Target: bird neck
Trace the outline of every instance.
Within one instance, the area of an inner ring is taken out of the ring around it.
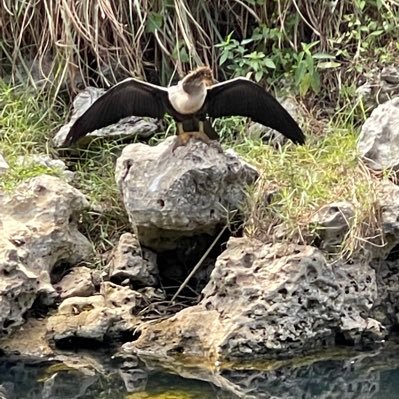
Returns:
[[[201,95],[206,89],[204,82],[198,83],[198,81],[194,81],[187,79],[186,81],[186,79],[182,81],[181,86],[184,91],[191,96],[196,96]]]

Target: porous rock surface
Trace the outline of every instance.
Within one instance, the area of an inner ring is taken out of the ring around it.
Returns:
[[[369,317],[377,295],[377,289],[374,270],[366,264],[359,262],[349,265],[342,263],[329,264],[319,249],[313,247],[279,243],[267,244],[245,238],[231,238],[225,252],[220,255],[208,284],[203,291],[203,299],[197,306],[183,310],[169,319],[143,327],[141,336],[137,341],[124,345],[124,351],[137,353],[141,357],[164,358],[177,353],[189,356],[202,356],[211,360],[231,360],[261,358],[288,357],[333,345],[338,333],[354,344],[362,343],[363,336],[372,341],[378,341],[384,338],[386,332],[379,322]]]
[[[64,300],[60,305],[56,314],[49,318],[47,324],[47,336],[50,342],[59,343],[76,339],[83,339],[91,341],[103,342],[105,338],[117,338],[119,334],[127,332],[134,328],[137,320],[135,314],[147,304],[148,300],[146,295],[132,290],[128,287],[119,286],[110,282],[105,282],[101,284],[100,293],[96,295],[85,297],[70,297]]]
[[[373,311],[373,317],[389,329],[399,325],[399,264],[397,260],[399,256],[399,254],[395,254],[394,260],[386,259],[388,260],[374,260],[371,264],[377,271],[376,275],[378,290],[378,294]]]
[[[142,248],[137,238],[132,233],[123,233],[120,238],[117,246],[113,251],[111,256],[109,276],[112,282],[121,283],[126,281],[132,284],[138,283],[142,285],[152,286],[157,282],[158,277],[157,257],[155,253],[145,248]]]
[[[122,119],[116,123],[94,131],[87,134],[87,138],[80,141],[80,145],[85,142],[89,142],[94,138],[99,137],[103,137],[115,139],[135,137],[143,138],[144,139],[150,137],[159,130],[156,120],[149,118],[145,118],[145,119],[133,116],[130,116]],[[70,121],[59,130],[53,138],[53,142],[56,147],[61,147],[64,145],[65,139],[71,127],[78,117],[82,115],[105,91],[104,89],[99,89],[92,87],[88,87],[75,97],[73,104],[73,112]]]
[[[8,332],[24,322],[23,315],[38,297],[45,304],[52,303],[56,295],[55,291],[50,282],[50,277],[53,267],[59,263],[74,264],[91,255],[91,246],[89,242],[77,229],[77,221],[82,210],[89,206],[86,198],[77,190],[58,178],[44,175],[21,184],[13,194],[0,193],[0,273],[2,277],[0,281],[0,328],[2,332]]]
[[[185,236],[191,236],[203,233],[213,234],[218,226],[225,223],[229,216],[228,211],[240,209],[245,199],[244,187],[252,183],[258,178],[258,172],[251,166],[243,161],[232,151],[223,152],[218,145],[209,145],[194,139],[190,140],[187,145],[174,148],[176,137],[170,137],[153,148],[140,143],[126,146],[117,161],[115,177],[131,222],[138,232],[138,237],[141,243],[153,249],[174,248],[178,239]]]
[[[388,101],[374,109],[370,116],[363,125],[359,139],[358,146],[361,155],[369,167],[375,170],[383,170],[389,168],[393,168],[396,172],[399,167],[399,97]]]

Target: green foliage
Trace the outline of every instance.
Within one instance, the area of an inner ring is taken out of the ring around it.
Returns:
[[[225,61],[230,61],[227,67],[229,70],[233,71],[233,76],[241,76],[245,75],[248,77],[253,77],[258,82],[268,73],[268,69],[276,69],[276,66],[272,58],[267,57],[262,51],[250,51],[245,46],[257,40],[258,40],[254,34],[250,39],[245,39],[240,42],[232,38],[232,32],[227,36],[226,40],[215,46],[221,48],[221,54],[219,62],[221,66],[227,62]]]
[[[43,94],[33,90],[28,86],[12,88],[0,80],[0,152],[6,159],[10,168],[1,178],[0,185],[2,189],[11,190],[24,180],[43,174],[48,174],[58,176],[62,174],[58,168],[50,168],[28,159],[22,157],[32,154],[50,155],[48,140],[51,133],[61,122],[64,112],[57,113],[61,108],[57,105],[49,104]]]
[[[52,132],[61,122],[64,116],[63,104],[52,104],[48,102],[46,96],[31,87],[27,85],[13,88],[0,80],[0,151],[5,156],[12,156],[21,155],[29,153],[49,153],[49,149],[47,145],[47,140]]]
[[[258,142],[247,140],[234,148],[248,161],[257,165],[262,174],[262,178],[259,184],[249,195],[246,231],[249,235],[265,240],[272,240],[274,231],[271,226],[282,225],[287,238],[297,238],[300,242],[310,231],[310,221],[315,212],[323,206],[332,202],[347,200],[353,204],[356,211],[355,222],[343,246],[343,250],[351,252],[362,244],[373,227],[371,221],[374,217],[375,195],[376,180],[372,178],[360,160],[357,150],[357,142],[358,132],[349,125],[338,125],[332,121],[327,136],[311,139],[303,146],[286,145],[276,149]],[[265,198],[271,193],[271,203]]]
[[[281,10],[289,11],[292,2],[288,0],[283,2],[278,10],[268,9],[268,15],[274,16],[253,26],[248,37],[240,40],[237,32],[231,33],[217,45],[219,49],[219,64],[232,71],[231,76],[244,76],[251,77],[258,81],[265,80],[269,85],[281,80],[282,75],[286,83],[302,97],[312,93],[335,101],[328,87],[341,85],[344,78],[350,85],[359,73],[367,72],[370,68],[370,64],[375,65],[392,62],[398,49],[399,32],[397,28],[399,17],[399,6],[393,3],[375,0],[347,1],[332,3],[321,1],[317,4],[309,4],[305,0],[303,9],[312,11],[311,19],[303,10],[300,16],[297,11],[281,14]],[[311,34],[301,36],[298,32],[311,31]],[[281,27],[274,27],[277,19]],[[363,57],[363,62],[358,62],[359,56]],[[250,2],[254,6],[260,3]]]
[[[96,78],[102,87],[130,75],[145,75],[146,71],[156,70],[163,83],[168,83],[171,75],[189,70],[205,60],[214,66],[219,62],[231,76],[248,75],[257,81],[266,80],[271,85],[284,79],[301,94],[311,92],[326,96],[331,80],[342,79],[343,73],[349,73],[348,79],[353,81],[354,76],[371,65],[357,62],[360,55],[374,63],[392,62],[398,49],[398,25],[399,5],[392,0],[318,1],[304,0],[298,10],[298,2],[293,0],[267,1],[263,0],[201,1],[132,1],[99,3],[95,0],[79,1],[44,0],[40,2],[30,0],[21,2],[4,2],[0,10],[0,73],[9,76],[12,82],[28,79],[32,84],[39,79],[56,94],[66,82],[74,91],[77,77],[87,84],[89,76]],[[331,56],[324,64],[314,55],[322,53]],[[298,86],[294,79],[295,74],[306,82]],[[393,48],[391,53],[386,51],[387,45]]]

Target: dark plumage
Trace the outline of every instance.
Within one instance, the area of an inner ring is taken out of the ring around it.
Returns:
[[[213,84],[212,71],[207,67],[200,67],[188,75],[176,85],[168,88],[158,86],[132,78],[127,79],[114,86],[92,104],[90,108],[81,116],[77,119],[67,135],[66,144],[72,144],[87,133],[114,123],[127,116],[143,116],[161,118],[168,112],[178,123],[179,134],[198,125],[200,132],[205,132],[209,138],[215,139],[219,138],[206,117],[214,118],[226,116],[244,116],[249,117],[254,121],[277,130],[295,143],[302,145],[305,141],[305,136],[295,121],[273,96],[263,89],[260,85],[245,78],[237,78],[225,82]]]

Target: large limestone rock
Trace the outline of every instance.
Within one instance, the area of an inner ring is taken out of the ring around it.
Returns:
[[[89,205],[83,194],[58,178],[44,175],[33,179],[20,185],[13,194],[0,193],[0,273],[2,277],[0,281],[0,327],[4,333],[24,322],[23,315],[38,297],[45,303],[51,303],[55,296],[55,291],[50,282],[50,277],[53,267],[60,263],[73,264],[89,257],[91,253],[91,246],[89,242],[77,229],[77,223],[81,211]]]
[[[202,292],[204,297],[197,306],[183,310],[169,319],[143,327],[140,339],[123,347],[126,352],[133,352],[144,358],[166,359],[175,356],[202,357],[212,362],[257,358],[284,358],[334,345],[337,337],[353,344],[361,344],[367,335],[367,343],[382,340],[385,335],[384,328],[369,316],[377,295],[375,271],[366,264],[359,262],[349,265],[342,263],[329,264],[319,250],[313,247],[290,244],[263,244],[259,241],[242,238],[230,240],[227,249],[218,259],[210,280]]]
[[[131,222],[138,232],[140,243],[155,249],[173,248],[179,238],[204,233],[213,234],[218,226],[225,223],[231,210],[240,209],[245,199],[245,186],[254,182],[258,176],[257,170],[239,159],[233,151],[222,152],[217,145],[208,145],[200,141],[192,140],[185,146],[180,146],[173,150],[176,137],[170,137],[153,148],[143,144],[134,144],[126,146],[116,164],[116,180],[122,195],[123,201]]]
[[[392,168],[397,171],[399,167],[399,98],[395,98],[377,107],[363,125],[358,145],[359,150],[366,163],[374,170],[383,170],[387,168]]]
[[[158,126],[153,118],[141,118],[133,116],[122,119],[116,123],[89,133],[86,139],[80,140],[80,145],[85,142],[90,142],[93,138],[100,137],[104,137],[113,139],[128,138],[141,138],[145,139],[150,137],[159,130]],[[96,99],[100,97],[105,91],[104,89],[99,89],[92,87],[88,87],[78,94],[74,100],[73,105],[73,112],[70,121],[59,130],[53,138],[53,142],[56,147],[61,147],[64,145],[65,139],[71,127],[78,117],[82,115]]]

